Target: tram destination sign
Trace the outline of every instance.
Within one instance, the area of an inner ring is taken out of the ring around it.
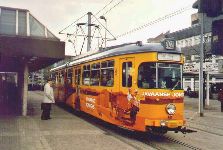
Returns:
[[[158,53],[158,60],[169,61],[180,61],[181,57],[180,58],[180,54],[176,54],[162,53]]]

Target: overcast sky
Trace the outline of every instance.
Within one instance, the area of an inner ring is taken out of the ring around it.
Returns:
[[[52,32],[62,40],[67,38],[57,33],[61,30],[88,12],[96,13],[112,0],[0,0],[0,5],[3,6],[20,8],[27,9],[42,23],[48,27]],[[120,4],[105,15],[108,24],[108,28],[111,33],[116,36],[124,33],[145,24],[158,18],[190,5],[192,8],[192,4],[197,0],[113,0],[113,3],[98,15],[99,16],[104,13],[120,1],[122,1]],[[191,22],[190,17],[191,14],[197,12],[193,8],[170,19],[167,19],[161,22],[157,23],[137,32],[124,36],[115,41],[106,43],[109,45],[118,44],[120,43],[141,40],[145,40],[158,35],[169,30],[173,32],[190,26]],[[74,55],[74,51],[67,41],[66,54]],[[75,32],[75,27],[72,27],[67,30],[67,32]],[[83,22],[87,19],[86,17],[79,21]],[[101,23],[105,23],[102,20]]]

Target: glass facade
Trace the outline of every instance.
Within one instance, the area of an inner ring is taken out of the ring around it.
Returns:
[[[18,11],[18,35],[25,36],[27,35],[27,23],[26,12],[24,11]]]
[[[33,36],[41,37],[45,37],[45,27],[31,15],[29,16],[30,30],[30,35]]]
[[[1,9],[0,22],[0,34],[12,35],[16,35],[16,11],[14,10]]]
[[[30,14],[29,13],[29,18],[27,18],[28,11],[26,10],[16,9],[4,7],[0,7],[0,34],[7,35],[14,35],[25,36],[29,36],[28,33],[30,33],[30,36],[33,37],[48,38],[58,40],[58,38],[52,34],[53,33],[46,29],[44,25],[42,24],[35,18]],[[28,25],[27,23],[27,19],[29,19]],[[28,31],[27,32],[28,26],[30,30]]]

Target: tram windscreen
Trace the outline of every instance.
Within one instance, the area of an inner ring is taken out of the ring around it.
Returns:
[[[162,63],[158,63],[158,88],[172,89],[179,90],[177,89],[182,89],[181,79],[181,75],[182,73],[181,74],[182,69],[180,68],[182,68],[180,64],[172,64]]]

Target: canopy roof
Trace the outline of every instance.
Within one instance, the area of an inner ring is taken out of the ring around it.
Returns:
[[[46,26],[39,22],[28,10],[24,9],[13,8],[5,7],[0,6],[0,57],[1,55],[0,64],[0,71],[16,71],[16,67],[8,68],[9,64],[16,66],[13,60],[17,60],[20,62],[28,63],[30,71],[38,70],[54,63],[64,58],[65,56],[65,43],[60,41],[53,33],[48,30]]]

